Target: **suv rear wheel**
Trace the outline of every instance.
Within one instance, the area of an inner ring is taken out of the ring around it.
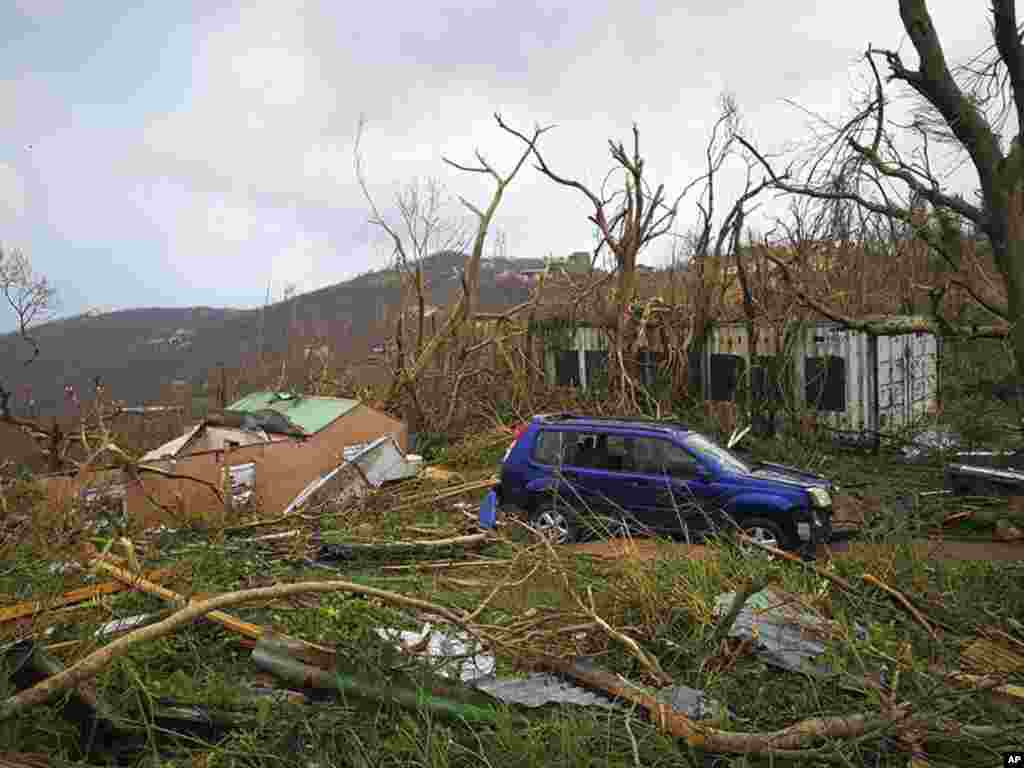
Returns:
[[[566,544],[575,542],[577,538],[577,528],[574,512],[563,502],[548,501],[539,505],[530,516],[531,525],[542,535],[548,537],[554,544]]]

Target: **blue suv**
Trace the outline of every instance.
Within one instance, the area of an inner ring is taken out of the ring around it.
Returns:
[[[589,519],[614,520],[613,527],[640,528],[661,535],[700,537],[710,532],[740,528],[751,538],[787,550],[813,553],[817,544],[831,540],[833,485],[821,476],[781,465],[748,462],[703,435],[677,423],[639,419],[597,418],[565,414],[534,417],[519,433],[504,458],[496,491],[498,503],[524,509],[534,527],[561,543],[577,541]]]

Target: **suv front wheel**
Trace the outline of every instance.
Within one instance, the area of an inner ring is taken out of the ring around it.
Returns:
[[[577,541],[577,530],[575,516],[570,508],[563,503],[559,504],[553,501],[548,501],[539,505],[530,516],[530,523],[535,530],[542,535],[548,537],[551,542],[557,544],[568,544]]]
[[[792,549],[790,539],[778,524],[765,518],[752,517],[739,521],[739,527],[743,533],[757,543],[783,550]],[[765,550],[741,539],[739,543],[740,548],[745,554],[752,555],[756,554],[769,555]]]

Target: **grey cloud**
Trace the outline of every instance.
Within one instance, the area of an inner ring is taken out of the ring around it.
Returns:
[[[187,275],[196,302],[214,303],[225,278],[261,299],[267,272],[286,267],[290,252],[312,280],[333,280],[385,259],[352,172],[352,133],[360,112],[370,117],[364,152],[372,190],[382,205],[410,178],[438,175],[452,193],[485,202],[492,190],[487,181],[445,168],[441,155],[467,160],[477,146],[494,162],[507,169],[522,147],[492,125],[495,109],[527,130],[535,121],[559,124],[543,141],[544,153],[558,169],[597,185],[609,166],[607,138],[628,139],[631,121],[638,120],[653,178],[676,191],[697,174],[721,89],[735,91],[753,137],[772,150],[806,133],[806,117],[780,102],[787,97],[836,116],[848,103],[857,57],[868,44],[899,46],[902,34],[893,0],[871,0],[850,4],[795,0],[785,3],[696,0],[689,2],[594,3],[578,1],[553,4],[505,2],[465,4],[292,2],[217,8],[196,4],[191,85],[184,93],[167,93],[160,111],[136,116],[143,128],[85,129],[71,121],[76,102],[89,103],[87,92],[62,105],[48,86],[45,53],[25,65],[29,73],[14,82],[0,82],[0,103],[12,117],[0,130],[6,144],[39,143],[36,158],[0,158],[26,180],[26,216],[35,227],[90,253],[129,251],[131,263],[157,287],[165,274]],[[593,243],[585,202],[527,169],[507,194],[496,223],[507,233],[510,254],[528,256],[567,252]],[[942,38],[961,56],[987,43],[986,11],[955,0],[931,1]],[[722,179],[726,198],[742,183],[742,167]],[[683,206],[681,227],[693,220],[692,206]],[[56,277],[61,267],[56,257],[46,265]],[[161,30],[153,29],[153,45],[160,44]]]

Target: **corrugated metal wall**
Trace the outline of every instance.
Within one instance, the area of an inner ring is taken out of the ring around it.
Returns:
[[[878,338],[879,431],[895,431],[923,418],[933,412],[937,405],[938,393],[939,343],[937,337],[927,334],[910,334],[900,336]]]
[[[566,386],[576,386],[587,387],[589,382],[593,381],[601,368],[607,371],[608,338],[601,329],[585,326],[575,328],[573,344],[570,349],[545,348],[545,371],[548,382]]]
[[[889,337],[873,337],[830,322],[796,325],[784,344],[778,328],[759,327],[757,349],[750,349],[747,327],[742,323],[719,324],[711,332],[704,350],[703,383],[706,400],[732,400],[743,383],[747,366],[763,367],[772,355],[777,358],[785,396],[800,407],[816,411],[820,423],[858,439],[872,439],[877,432],[895,432],[934,412],[938,402],[939,341],[931,334],[911,334]]]
[[[794,365],[795,391],[800,405],[817,412],[819,422],[834,429],[849,433],[872,433],[877,431],[875,400],[875,370],[871,339],[868,335],[830,323],[816,323],[802,329],[791,351]]]

